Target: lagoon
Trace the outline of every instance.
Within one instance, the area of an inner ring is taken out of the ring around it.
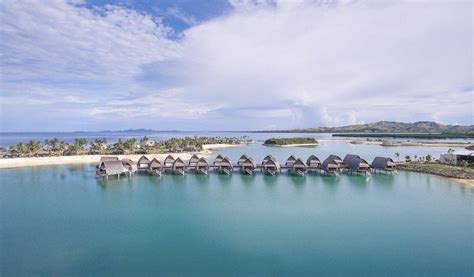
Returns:
[[[23,168],[0,170],[1,232],[1,266],[3,275],[86,275],[160,274],[165,275],[256,275],[312,275],[316,274],[337,275],[449,275],[472,276],[472,209],[473,191],[451,180],[436,176],[405,172],[395,175],[352,176],[344,175],[338,177],[310,174],[302,178],[283,174],[273,177],[260,175],[248,176],[236,173],[231,176],[223,176],[212,173],[208,176],[195,175],[154,177],[143,175],[106,181],[95,179],[95,165],[67,165]],[[241,153],[248,153],[259,161],[265,154],[273,153],[282,163],[290,151],[306,159],[312,152],[323,158],[327,152],[355,152],[370,160],[381,146],[342,144],[338,146],[324,144],[314,148],[277,149],[254,145],[220,150],[214,153],[228,155],[235,161]]]

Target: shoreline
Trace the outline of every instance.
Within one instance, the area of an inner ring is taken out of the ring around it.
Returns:
[[[85,155],[63,156],[37,157],[6,158],[0,160],[0,169],[5,169],[26,167],[41,166],[75,164],[82,164],[97,163],[100,161],[100,157],[109,156],[119,157],[119,159],[123,159],[127,158],[136,162],[144,154],[131,154],[127,155]],[[156,158],[160,160],[165,159],[167,155],[172,155],[176,158],[180,158],[184,160],[189,160],[194,153],[206,157],[211,154],[213,149],[216,149],[232,147],[239,147],[244,144],[209,144],[207,145],[203,145],[203,151],[197,152],[175,153],[147,154],[144,155],[151,159]]]

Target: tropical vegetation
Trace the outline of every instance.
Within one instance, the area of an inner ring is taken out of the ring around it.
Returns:
[[[264,145],[269,146],[279,146],[285,145],[306,144],[316,144],[318,143],[316,139],[311,137],[295,137],[291,138],[272,138],[265,140]]]

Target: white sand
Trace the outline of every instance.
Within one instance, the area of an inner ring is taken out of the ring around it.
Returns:
[[[80,155],[76,156],[65,156],[43,157],[33,157],[0,159],[0,169],[24,167],[35,166],[55,165],[70,164],[78,164],[97,163],[100,161],[100,157],[105,156],[116,156],[120,159],[127,158],[136,162],[143,155]],[[149,154],[145,155],[150,159],[156,158],[159,160],[163,160],[170,154],[177,158],[178,157],[184,160],[189,160],[194,153],[169,153],[169,154]],[[208,144],[203,146],[204,151],[197,153],[201,156],[207,156],[212,153],[211,149],[216,149],[230,147],[238,147],[242,145],[228,144]]]
[[[34,166],[54,165],[69,164],[76,164],[97,163],[100,161],[100,157],[108,155],[81,155],[77,156],[68,156],[46,157],[17,158],[7,159],[0,159],[0,169],[11,168]],[[124,158],[128,158],[134,161],[138,161],[138,159],[143,155],[109,155],[112,156],[116,156],[120,159]],[[171,153],[175,158],[179,157],[184,160],[188,160],[192,155],[191,153]],[[162,160],[169,154],[147,154],[146,156],[150,159],[155,158]],[[206,155],[206,153],[199,153],[202,155]]]
[[[264,146],[273,147],[309,147],[318,146],[318,143],[304,143],[300,144],[294,144],[278,145],[265,145],[264,143]]]

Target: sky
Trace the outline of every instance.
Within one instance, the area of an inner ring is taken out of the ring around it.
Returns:
[[[2,0],[0,4],[0,132],[38,131],[89,131],[134,129],[143,128],[159,130],[240,130],[282,129],[367,123],[382,120],[410,122],[426,120],[449,124],[473,124],[474,99],[473,62],[473,1],[348,1],[211,0],[207,1],[169,0],[36,0]]]

